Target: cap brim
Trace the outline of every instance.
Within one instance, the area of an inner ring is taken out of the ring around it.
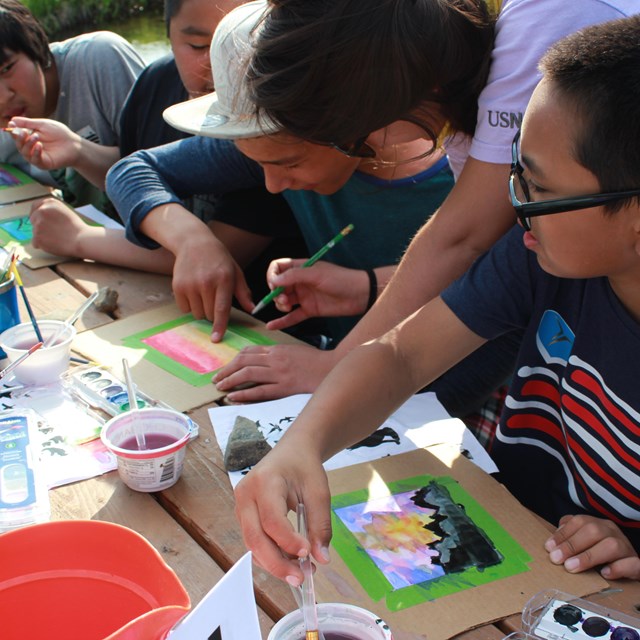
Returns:
[[[230,117],[222,112],[216,92],[168,107],[163,113],[163,117],[167,123],[179,130],[196,135],[218,138],[234,139],[259,137],[280,130],[272,123],[260,121],[254,116]]]

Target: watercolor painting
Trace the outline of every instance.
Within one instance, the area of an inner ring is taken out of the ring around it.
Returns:
[[[5,165],[0,165],[0,188],[11,187],[19,185],[23,183],[18,177],[8,170],[8,167]]]
[[[29,217],[23,217],[0,221],[0,245],[5,246],[12,242],[16,242],[21,245],[27,244],[32,241],[33,233],[33,229]]]
[[[161,368],[193,386],[203,386],[211,383],[212,374],[229,362],[242,348],[252,345],[271,345],[275,342],[247,326],[236,323],[230,323],[223,339],[220,343],[212,343],[210,339],[212,324],[205,320],[196,320],[189,314],[158,326],[122,339],[124,345],[135,348],[142,348],[146,350],[146,358]]]
[[[388,485],[388,494],[376,497],[363,490],[332,497],[332,522],[334,533],[332,544],[369,596],[376,601],[385,598],[389,610],[398,610],[509,576],[527,571],[531,557],[456,481],[448,477],[420,476]]]

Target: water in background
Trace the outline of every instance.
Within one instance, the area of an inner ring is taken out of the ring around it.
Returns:
[[[169,52],[170,48],[166,33],[164,21],[162,14],[151,12],[144,12],[123,22],[111,23],[101,23],[93,25],[89,28],[82,29],[85,32],[103,30],[113,31],[131,42],[147,64]],[[53,39],[59,40],[76,35],[78,33],[69,33]]]

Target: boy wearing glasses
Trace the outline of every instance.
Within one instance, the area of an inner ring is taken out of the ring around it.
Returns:
[[[545,544],[550,560],[574,573],[598,566],[606,579],[640,578],[640,394],[640,135],[640,46],[640,16],[590,27],[559,42],[541,59],[543,78],[534,93],[523,121],[521,137],[514,142],[514,162],[510,182],[511,198],[522,227],[515,228],[446,291],[381,338],[356,349],[333,370],[280,443],[236,488],[237,511],[246,538],[259,564],[294,585],[303,579],[296,563],[284,558],[278,547],[295,556],[308,547],[284,519],[288,504],[303,501],[309,514],[311,552],[323,564],[330,535],[329,492],[321,462],[366,435],[410,395],[490,339],[518,327],[525,332],[505,411],[491,452],[504,483],[522,503],[558,527]]]

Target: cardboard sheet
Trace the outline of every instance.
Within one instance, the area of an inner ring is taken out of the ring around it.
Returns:
[[[389,624],[395,637],[405,640],[421,639],[443,640],[472,628],[521,612],[528,599],[543,589],[555,588],[578,596],[584,596],[607,587],[608,583],[594,571],[573,575],[550,563],[543,545],[551,533],[539,519],[526,509],[501,485],[460,454],[459,449],[446,445],[436,445],[429,448],[332,471],[328,473],[332,497],[364,490],[368,500],[390,494],[389,484],[398,483],[411,478],[428,476],[452,478],[517,544],[516,550],[507,552],[519,556],[515,560],[527,564],[526,570],[513,575],[475,586],[461,583],[461,590],[429,600],[429,590],[421,603],[398,610],[390,610],[385,599],[373,600],[332,545],[330,550],[332,562],[327,566],[318,566],[315,579],[317,597],[319,602],[344,602],[363,607],[377,614]]]
[[[149,310],[109,324],[92,331],[86,331],[78,334],[72,345],[74,349],[88,358],[112,369],[116,377],[122,373],[122,359],[127,357],[134,381],[141,390],[153,398],[165,402],[177,410],[186,411],[220,399],[225,395],[209,382],[203,385],[195,386],[157,364],[162,358],[156,353],[152,354],[156,363],[149,358],[152,348],[139,341],[137,346],[125,346],[125,341],[131,337],[168,323],[172,324],[185,316],[174,304]],[[248,314],[234,309],[231,315],[231,321],[275,343],[283,343],[300,344],[298,340],[281,332],[268,331],[264,324]]]
[[[13,165],[5,163],[0,163],[0,205],[5,205],[46,196],[52,192],[52,188],[41,184],[25,173]]]

